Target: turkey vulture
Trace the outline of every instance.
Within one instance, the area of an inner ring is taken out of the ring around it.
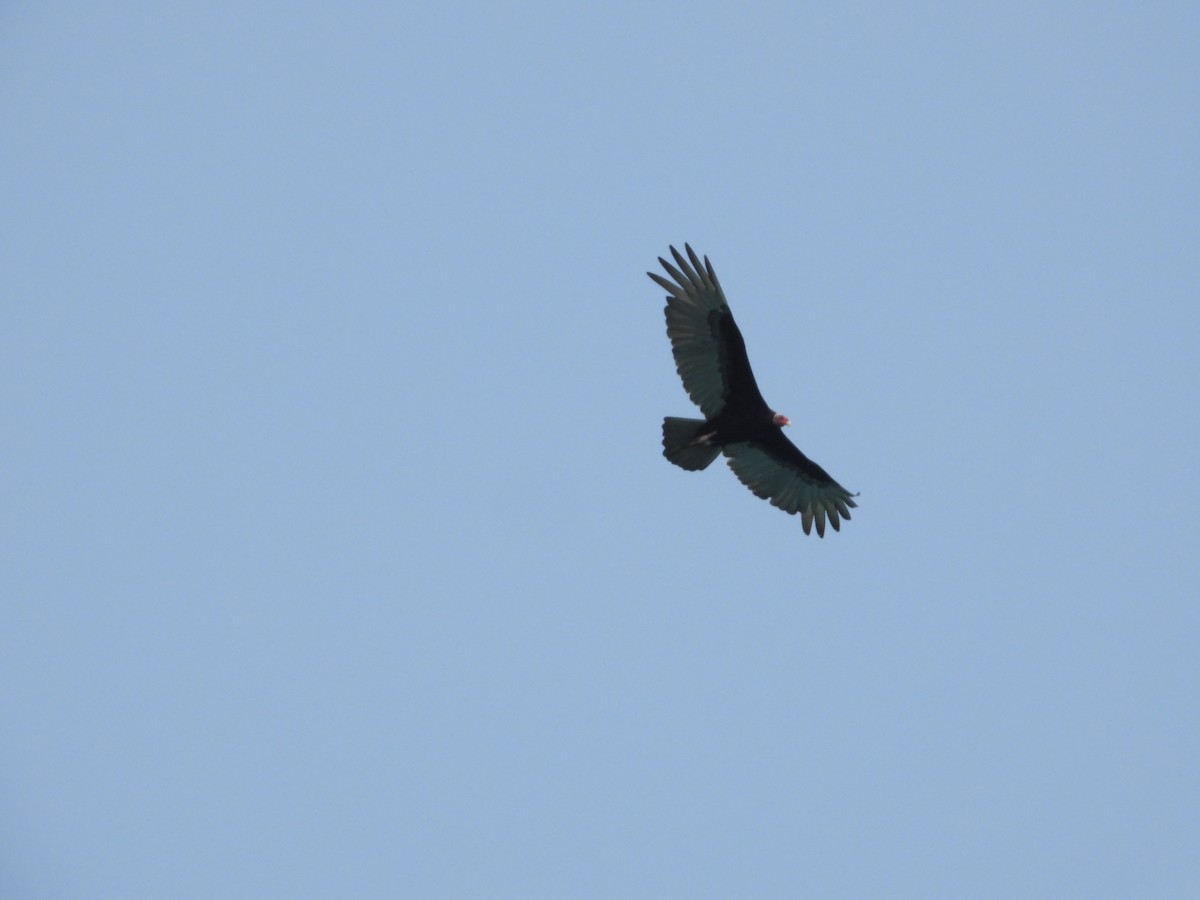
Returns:
[[[666,322],[677,369],[686,391],[706,419],[666,417],[663,423],[664,457],[687,471],[704,470],[722,451],[737,478],[759,497],[790,514],[800,514],[804,532],[809,535],[815,520],[818,536],[824,537],[826,517],[835,531],[840,530],[840,519],[850,519],[849,507],[857,507],[852,495],[786,438],[781,429],[791,422],[767,406],[754,379],[743,339],[708,257],[702,262],[686,243],[687,260],[672,245],[670,249],[678,268],[660,257],[659,262],[675,283],[655,273],[647,273],[652,280],[667,291]]]

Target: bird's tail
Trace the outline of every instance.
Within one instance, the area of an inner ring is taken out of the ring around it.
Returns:
[[[663,438],[664,456],[672,463],[684,469],[693,471],[705,469],[721,452],[720,446],[701,440],[707,421],[699,419],[665,417],[663,424]]]

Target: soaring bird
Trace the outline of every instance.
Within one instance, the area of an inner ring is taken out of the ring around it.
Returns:
[[[686,259],[673,246],[669,249],[677,265],[657,259],[672,280],[650,271],[646,274],[668,293],[665,314],[673,355],[686,392],[704,415],[704,419],[665,417],[663,423],[664,457],[684,470],[703,470],[722,452],[737,478],[759,497],[790,514],[800,514],[804,532],[809,535],[815,521],[818,535],[823,538],[827,519],[836,532],[842,519],[849,520],[854,495],[835,481],[823,468],[804,455],[781,431],[791,420],[768,407],[756,384],[743,339],[708,257],[701,262],[690,246],[685,243]]]

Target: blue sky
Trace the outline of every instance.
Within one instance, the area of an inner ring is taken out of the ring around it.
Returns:
[[[5,5],[0,21],[3,558],[0,622],[0,894],[17,897],[1180,897],[1200,895],[1200,570],[1195,533],[1200,248],[1200,15],[1193,4],[234,4]],[[766,400],[793,419],[792,439],[861,498],[852,522],[822,541],[745,490],[723,465],[687,474],[660,457],[660,417],[691,414],[664,337],[663,293],[643,275],[672,242],[711,256],[743,330]]]

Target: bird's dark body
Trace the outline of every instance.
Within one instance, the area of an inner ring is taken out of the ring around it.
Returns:
[[[774,412],[765,402],[754,378],[742,336],[730,311],[709,259],[702,262],[687,244],[687,260],[674,247],[670,248],[678,268],[658,258],[674,282],[652,272],[647,275],[669,293],[665,315],[677,368],[689,395],[705,415],[704,420],[667,417],[663,424],[664,455],[674,464],[690,471],[704,469],[722,452],[739,479],[758,495],[787,512],[801,515],[806,534],[815,521],[819,535],[823,537],[826,519],[838,531],[841,519],[849,519],[854,496],[830,477],[826,471],[803,454],[781,431],[788,420]]]

